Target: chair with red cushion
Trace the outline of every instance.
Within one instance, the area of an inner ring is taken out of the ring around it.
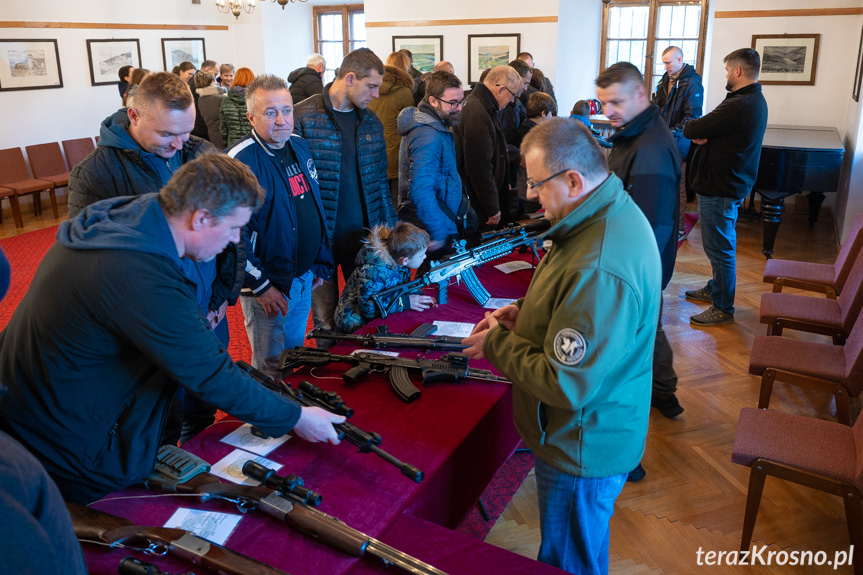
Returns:
[[[19,228],[23,227],[23,221],[16,195],[13,189],[4,187],[0,187],[0,201],[4,198],[9,198],[15,226]],[[0,206],[0,223],[2,223],[2,209]]]
[[[25,147],[34,176],[39,179],[49,181],[53,183],[55,189],[69,186],[68,185],[70,173],[62,154],[60,146],[57,142],[28,146]]]
[[[767,261],[763,277],[764,283],[773,283],[773,293],[780,293],[784,287],[792,287],[826,294],[828,298],[836,299],[837,295],[841,292],[847,280],[854,262],[863,247],[863,214],[857,214],[852,227],[833,264],[822,264],[789,260],[771,259]]]
[[[863,575],[863,514],[861,510],[861,493],[863,489],[863,418],[859,418],[853,428],[842,424],[808,417],[752,408],[742,408],[739,418],[732,453],[732,462],[751,467],[740,550],[749,551],[766,477],[771,476],[840,496],[844,503],[850,542],[853,547],[854,575]]]
[[[50,196],[55,219],[59,218],[53,182],[46,180],[30,178],[27,169],[23,154],[20,148],[0,149],[0,186],[13,189],[16,195],[34,194],[34,214],[41,214],[40,192],[48,191]]]
[[[70,171],[79,163],[91,153],[95,150],[92,138],[88,137],[62,141],[62,144],[68,166]]]

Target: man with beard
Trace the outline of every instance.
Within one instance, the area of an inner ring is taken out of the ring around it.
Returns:
[[[458,237],[465,229],[468,216],[473,217],[469,202],[463,193],[461,180],[458,173],[453,135],[448,128],[458,124],[464,100],[464,92],[461,81],[452,73],[441,71],[432,74],[426,82],[426,95],[417,107],[406,108],[399,114],[397,126],[402,139],[399,154],[399,190],[398,217],[426,229],[430,236],[427,261],[434,260],[451,251],[450,240]]]

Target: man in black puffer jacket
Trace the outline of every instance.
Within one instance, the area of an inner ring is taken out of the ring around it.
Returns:
[[[289,91],[291,94],[293,102],[297,104],[314,95],[319,94],[323,91],[323,84],[322,77],[325,70],[325,59],[318,53],[312,55],[308,58],[306,67],[300,68],[295,70],[289,74],[288,79],[290,86]]]
[[[326,231],[332,249],[335,265],[341,267],[343,276],[348,279],[355,266],[355,259],[369,228],[379,224],[393,225],[396,219],[388,185],[386,147],[381,120],[366,107],[378,94],[384,71],[383,63],[370,49],[362,48],[349,53],[343,61],[338,78],[324,88],[323,92],[298,104],[294,111],[295,133],[305,139],[311,151],[326,217]],[[338,298],[337,275],[312,292],[312,308],[315,325],[331,329]]]

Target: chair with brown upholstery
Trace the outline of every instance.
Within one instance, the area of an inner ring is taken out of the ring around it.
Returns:
[[[69,186],[68,185],[70,173],[65,163],[59,144],[56,142],[29,146],[25,147],[32,171],[36,178],[49,181],[53,183],[55,189]]]
[[[34,214],[41,214],[40,192],[48,191],[50,196],[55,219],[59,217],[53,183],[47,180],[30,178],[27,169],[23,154],[20,148],[0,149],[0,186],[13,189],[16,195],[34,194]]]
[[[23,227],[23,221],[18,202],[14,189],[4,187],[0,187],[0,201],[4,198],[9,198],[15,226],[20,228]],[[2,223],[2,206],[0,206],[0,223]]]
[[[66,157],[66,161],[70,171],[79,163],[91,153],[95,150],[92,138],[88,137],[62,141],[63,149]]]
[[[759,322],[768,324],[767,335],[781,335],[785,328],[832,336],[834,344],[843,345],[863,306],[863,249],[856,257],[844,287],[836,299],[826,299],[782,293],[766,293],[762,295]]]
[[[853,428],[841,424],[808,417],[752,408],[743,408],[740,414],[732,452],[732,462],[751,467],[740,550],[745,552],[749,549],[767,475],[837,495],[843,499],[850,542],[854,549],[853,556],[854,575],[863,575],[863,515],[861,511],[861,492],[863,488],[863,418],[859,418]]]
[[[764,272],[763,279],[764,283],[773,283],[773,293],[780,293],[784,287],[791,287],[825,294],[829,298],[835,299],[842,290],[850,273],[852,267],[863,245],[863,214],[858,214],[834,263],[830,264],[822,264],[789,260],[773,259],[768,260]]]

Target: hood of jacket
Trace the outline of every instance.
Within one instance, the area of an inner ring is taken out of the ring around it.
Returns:
[[[397,127],[399,135],[403,137],[410,133],[414,129],[421,126],[430,126],[439,131],[444,132],[448,131],[432,106],[423,100],[418,107],[412,107],[406,108],[400,112],[397,121]]]
[[[122,108],[104,120],[100,127],[100,138],[97,146],[104,147],[109,147],[130,150],[139,150],[143,151],[127,130],[131,124],[126,111],[126,108]]]
[[[381,225],[377,225],[372,230],[367,239],[362,241],[366,244],[361,250],[356,260],[357,267],[367,264],[372,265],[377,265],[381,262],[390,267],[397,267],[398,265],[392,257],[386,246],[386,242],[392,230],[389,227]]]
[[[684,64],[678,77],[677,76],[677,81],[679,81],[692,76],[698,76],[700,80],[700,77],[694,67],[688,64]]]
[[[308,67],[303,67],[295,70],[290,73],[287,79],[289,83],[295,83],[300,77],[308,75],[313,75],[321,79],[321,75],[317,71],[312,68]]]
[[[380,95],[388,95],[396,91],[401,86],[413,91],[414,86],[413,78],[405,71],[393,66],[385,66],[385,71],[382,79],[382,83],[380,90]]]

